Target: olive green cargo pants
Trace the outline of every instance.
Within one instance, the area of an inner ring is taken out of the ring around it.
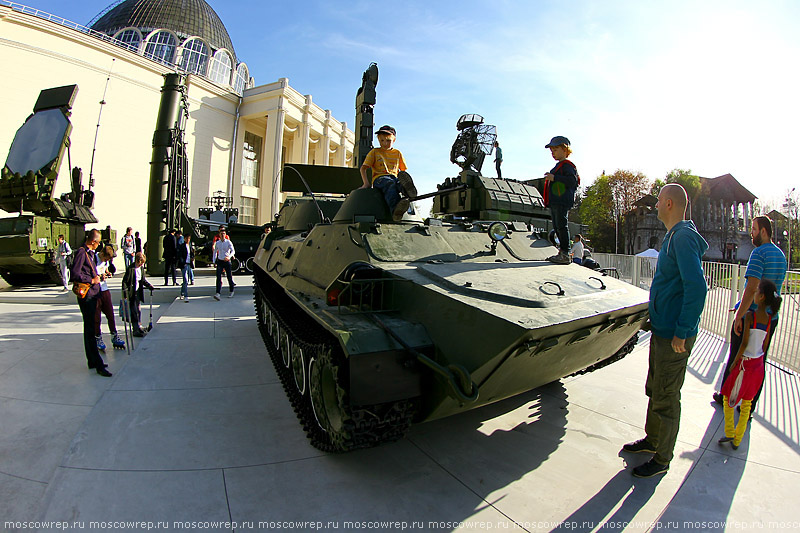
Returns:
[[[680,391],[684,382],[689,355],[697,337],[686,338],[685,345],[686,352],[675,353],[671,345],[672,339],[667,339],[654,335],[650,336],[649,366],[645,389],[646,394],[649,398],[645,427],[647,441],[655,447],[656,451],[653,459],[660,464],[669,464],[672,459],[679,429],[681,408],[680,401]]]

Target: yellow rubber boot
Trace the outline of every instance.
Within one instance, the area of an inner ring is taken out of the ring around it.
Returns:
[[[734,424],[734,408],[729,407],[729,397],[725,395],[723,399],[724,415],[724,430],[726,438],[734,438],[735,431]]]
[[[741,404],[741,409],[738,422],[736,426],[733,444],[738,447],[742,440],[747,428],[750,415],[752,400],[743,400]]]

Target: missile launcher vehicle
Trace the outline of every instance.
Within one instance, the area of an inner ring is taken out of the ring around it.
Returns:
[[[522,182],[481,176],[481,160],[491,153],[495,130],[476,115],[466,115],[457,123],[460,130],[450,158],[463,169],[457,177],[446,179],[432,195],[437,217],[425,220],[410,214],[395,223],[379,190],[360,188],[358,169],[285,165],[282,189],[305,194],[287,199],[257,251],[254,262],[254,298],[258,327],[288,397],[312,444],[320,450],[342,452],[403,438],[411,424],[446,417],[507,398],[573,374],[594,370],[631,352],[648,317],[648,294],[632,285],[577,265],[555,265],[545,260],[557,251],[549,240],[550,218],[537,188]]]
[[[78,91],[77,84],[42,90],[31,114],[16,133],[0,175],[0,209],[10,213],[19,212],[15,217],[0,218],[0,274],[11,286],[49,280],[60,284],[60,273],[53,261],[53,255],[58,245],[58,235],[62,234],[73,250],[82,245],[85,239],[85,224],[98,222],[91,210],[94,198],[93,192],[82,188],[82,175],[79,167],[71,170],[71,192],[54,199],[54,190],[63,156],[69,149],[69,138],[72,127],[69,119],[71,108]],[[107,227],[102,233],[105,241],[115,243],[116,233]]]

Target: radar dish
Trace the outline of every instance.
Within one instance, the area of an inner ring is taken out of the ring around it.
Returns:
[[[497,136],[495,125],[483,124],[483,117],[476,114],[467,114],[461,116],[456,126],[460,131],[452,147],[450,160],[465,170],[472,168],[480,173],[485,156],[492,153]]]
[[[70,124],[60,109],[51,109],[36,113],[27,120],[17,132],[10,148],[6,166],[14,173],[25,175],[28,171],[37,172],[59,157],[60,151],[65,144]]]

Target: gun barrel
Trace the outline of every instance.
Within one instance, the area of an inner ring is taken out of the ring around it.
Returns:
[[[441,189],[437,191],[420,195],[409,199],[413,201],[425,199],[452,192],[465,189],[468,187],[464,184],[454,187],[445,189]]]

